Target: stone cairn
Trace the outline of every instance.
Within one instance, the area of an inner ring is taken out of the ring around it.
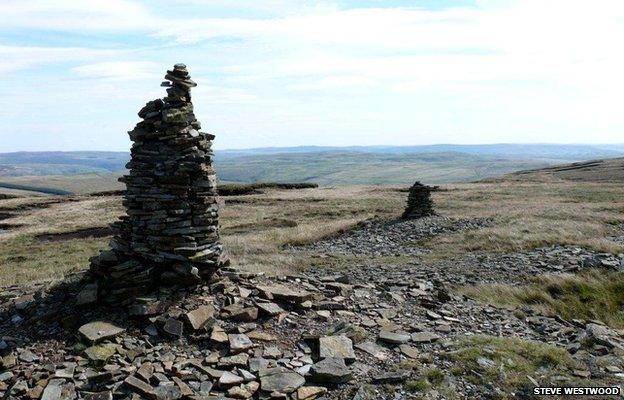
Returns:
[[[176,64],[173,69],[168,71],[161,86],[167,87],[167,96],[147,103],[137,114],[143,119],[129,134],[132,141],[131,160],[127,165],[129,173],[118,180],[127,184],[123,204],[128,213],[113,225],[119,232],[111,241],[110,249],[91,259],[91,272],[98,283],[98,299],[106,303],[122,303],[160,287],[191,286],[206,280],[221,266],[228,263],[219,240],[216,176],[212,164],[211,143],[215,135],[199,132],[201,127],[193,112],[190,89],[197,84],[192,81],[184,64]]]
[[[433,203],[431,199],[431,192],[433,188],[422,184],[419,182],[415,182],[410,188],[407,202],[407,206],[402,216],[403,219],[415,219],[427,216],[434,215],[435,213],[433,209]]]

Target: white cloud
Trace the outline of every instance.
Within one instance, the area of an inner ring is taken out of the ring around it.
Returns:
[[[75,47],[42,47],[12,46],[0,45],[0,72],[3,73],[22,70],[34,66],[53,63],[72,62],[82,62],[100,58],[116,56],[124,52],[113,50],[103,50]]]
[[[127,81],[147,79],[157,80],[164,75],[161,65],[153,62],[137,61],[112,61],[110,62],[103,62],[83,65],[73,68],[72,71],[78,75],[83,77],[113,81]]]
[[[43,29],[66,31],[128,31],[145,29],[156,25],[155,18],[151,16],[145,8],[138,3],[126,0],[3,0],[0,4],[0,25],[4,28],[20,28]]]
[[[182,24],[171,21],[156,33],[157,37],[174,39],[185,44],[223,37],[244,39],[241,48],[253,49],[262,48],[267,53],[256,62],[231,65],[223,70],[248,81],[293,76],[306,80],[290,86],[299,89],[329,87],[334,76],[357,76],[362,86],[385,81],[389,90],[398,86],[420,88],[424,84],[456,82],[543,80],[591,90],[596,87],[623,86],[624,55],[617,51],[624,33],[624,2],[616,0],[600,0],[596,2],[553,0],[547,1],[525,0],[516,2],[480,1],[481,8],[459,8],[434,11],[411,8],[386,8],[319,11],[273,19],[214,18],[192,20]]]
[[[310,82],[296,84],[288,86],[289,89],[294,90],[305,90],[303,91],[312,90],[322,90],[353,87],[367,87],[376,85],[377,81],[366,76],[348,75],[337,75],[335,76],[330,76]]]
[[[231,134],[222,136],[230,146],[245,147],[247,143],[258,144],[257,134],[269,135],[273,144],[323,143],[323,134],[331,135],[337,143],[388,141],[407,144],[423,140],[477,142],[490,141],[581,141],[588,132],[597,140],[616,141],[624,127],[624,117],[618,108],[624,87],[624,55],[619,51],[624,33],[624,3],[620,0],[477,0],[478,6],[435,10],[386,6],[382,1],[379,8],[339,9],[331,1],[277,0],[208,1],[194,0],[137,2],[126,0],[5,0],[0,3],[0,23],[3,28],[58,30],[68,35],[88,33],[107,43],[131,32],[133,43],[145,42],[150,44],[127,52],[70,47],[58,48],[0,46],[0,72],[11,72],[37,66],[44,75],[50,63],[68,63],[74,90],[61,95],[72,98],[87,93],[80,101],[81,112],[111,109],[111,121],[129,104],[132,119],[135,105],[163,93],[156,87],[166,67],[177,61],[186,61],[199,87],[193,91],[197,108],[212,125]],[[46,110],[58,104],[56,91],[41,108]],[[29,98],[24,96],[24,115],[28,115]],[[413,132],[428,132],[423,139]],[[110,100],[123,98],[127,103]]]

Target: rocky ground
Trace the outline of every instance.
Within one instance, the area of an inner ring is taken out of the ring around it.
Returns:
[[[210,284],[191,293],[162,290],[127,307],[112,310],[94,306],[94,290],[79,274],[54,287],[33,286],[8,287],[0,293],[0,397],[20,399],[243,399],[247,398],[318,399],[494,398],[529,397],[521,390],[512,394],[486,379],[489,372],[502,371],[505,361],[488,355],[487,349],[467,368],[460,369],[459,353],[466,340],[486,335],[530,340],[555,346],[574,360],[565,373],[545,366],[523,379],[534,385],[616,385],[624,381],[624,337],[597,321],[568,320],[541,315],[528,309],[520,313],[479,303],[449,290],[456,284],[484,282],[518,282],[527,276],[543,273],[574,272],[584,268],[621,269],[622,259],[573,247],[555,247],[502,255],[468,253],[460,259],[432,266],[415,257],[408,263],[378,262],[374,255],[417,255],[423,250],[417,245],[429,236],[465,229],[476,229],[491,222],[432,217],[413,222],[384,223],[373,221],[345,235],[293,251],[309,251],[311,256],[351,253],[364,256],[361,263],[330,271],[320,267],[295,276],[271,278],[230,269],[221,270]],[[440,385],[428,389],[418,386],[423,373]]]
[[[355,229],[338,236],[306,246],[299,247],[295,249],[312,251],[318,253],[332,253],[352,255],[386,256],[419,255],[429,251],[422,246],[418,246],[421,241],[435,235],[455,232],[487,226],[492,221],[488,219],[452,219],[439,216],[432,216],[411,220],[398,220],[387,222],[379,221],[375,219],[363,222]]]

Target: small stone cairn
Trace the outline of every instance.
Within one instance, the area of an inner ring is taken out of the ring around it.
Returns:
[[[129,173],[118,180],[127,186],[123,201],[127,214],[113,225],[119,232],[111,241],[110,249],[91,259],[91,272],[98,284],[98,299],[105,303],[123,303],[160,287],[191,286],[207,280],[219,267],[228,263],[219,240],[218,211],[216,177],[212,164],[213,153],[210,146],[215,135],[199,132],[201,127],[193,112],[190,89],[197,84],[192,81],[184,64],[176,64],[173,69],[168,71],[161,86],[167,87],[167,97],[148,102],[137,114],[143,119],[129,134],[132,141],[131,160],[127,165]]]
[[[410,188],[407,202],[407,206],[402,216],[403,219],[415,219],[427,216],[434,215],[435,213],[433,209],[433,202],[431,199],[431,192],[433,188],[422,184],[419,182],[415,182]]]

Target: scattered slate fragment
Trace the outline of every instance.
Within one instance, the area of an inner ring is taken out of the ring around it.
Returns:
[[[219,379],[219,385],[223,387],[227,387],[240,384],[244,382],[244,378],[241,377],[231,372],[225,370]]]
[[[186,320],[189,324],[193,330],[198,330],[204,327],[207,323],[213,319],[215,311],[213,305],[202,305],[196,309],[185,314]]]
[[[352,374],[342,358],[326,358],[312,366],[310,371],[314,382],[335,384],[340,383],[345,383],[352,379]]]
[[[62,397],[62,385],[65,381],[62,379],[53,379],[48,382],[41,396],[41,400],[60,400]]]
[[[300,387],[297,391],[297,400],[312,400],[327,393],[327,388],[319,386],[306,386]]]
[[[230,345],[230,351],[234,352],[238,352],[246,350],[252,348],[254,345],[247,335],[243,334],[228,334],[228,338]]]
[[[275,316],[285,312],[285,311],[282,307],[275,303],[269,302],[267,303],[259,302],[256,304],[259,310],[263,313],[270,316]]]
[[[262,391],[269,392],[291,393],[293,392],[305,384],[305,378],[298,373],[279,367],[264,371],[261,375],[260,380],[261,385],[260,386]]]
[[[102,364],[109,360],[108,359],[114,355],[117,349],[117,345],[110,343],[104,343],[102,344],[98,344],[85,349],[85,353],[89,359],[97,364]]]
[[[260,285],[256,287],[260,292],[264,293],[266,298],[288,301],[296,303],[301,303],[312,298],[312,293],[304,290],[295,290],[284,285],[280,284],[276,284],[272,285]]]
[[[387,343],[394,344],[403,344],[409,342],[410,338],[410,335],[406,333],[384,331],[382,330],[379,334],[379,340]]]
[[[113,338],[117,336],[126,330],[111,323],[103,321],[94,321],[84,325],[79,328],[79,333],[92,344],[98,343],[104,340]]]
[[[102,392],[82,392],[81,395],[84,400],[113,400],[113,396],[111,391],[104,391]]]
[[[184,326],[182,322],[174,318],[168,318],[165,323],[163,327],[163,332],[167,334],[168,335],[175,337],[181,337],[183,333]]]
[[[414,359],[418,359],[420,355],[419,350],[406,344],[399,345],[399,349],[403,355],[407,356],[409,358]]]
[[[384,348],[371,341],[363,342],[355,345],[356,348],[367,353],[380,360],[384,360],[388,359],[388,355]]]
[[[355,361],[355,354],[353,348],[352,340],[345,336],[341,335],[337,335],[335,336],[327,336],[319,338],[319,356],[321,359],[326,358],[341,358],[347,361]]]
[[[436,341],[441,338],[440,337],[440,336],[434,333],[430,332],[416,332],[411,334],[411,341],[417,343],[428,343]]]
[[[145,382],[133,376],[129,376],[124,380],[124,384],[130,388],[134,392],[147,398],[151,400],[153,399],[157,399],[157,395],[152,386]]]

